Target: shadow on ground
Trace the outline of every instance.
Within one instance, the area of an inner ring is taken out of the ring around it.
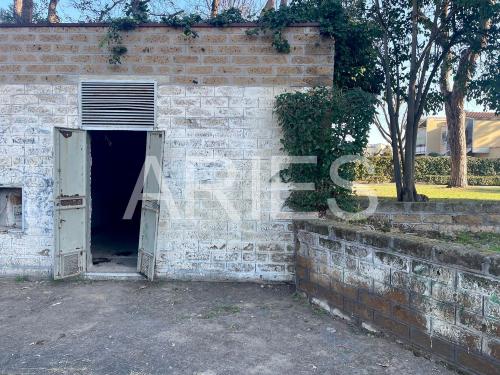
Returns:
[[[0,280],[0,374],[7,374],[190,374],[206,375],[235,374],[328,374],[332,375],[367,374],[454,374],[441,365],[414,354],[388,339],[366,335],[310,306],[305,300],[293,294],[292,287],[281,285],[263,286],[252,284],[218,283],[142,282],[16,282],[12,280]]]

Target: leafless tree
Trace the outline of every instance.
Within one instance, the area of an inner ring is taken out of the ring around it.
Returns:
[[[103,22],[108,20],[109,18],[116,17],[123,15],[126,5],[129,4],[134,8],[134,3],[138,4],[137,0],[70,0],[71,6],[76,9],[79,13],[75,21],[98,22]],[[159,17],[166,14],[169,15],[178,9],[172,0],[152,0],[147,4],[150,10],[149,14],[152,18]]]
[[[404,162],[404,156],[405,136],[407,112],[407,107],[404,102],[400,104],[398,112],[399,120],[394,128],[395,132],[394,137],[392,133],[393,129],[391,126],[391,122],[389,114],[388,105],[382,101],[382,103],[379,107],[379,111],[378,116],[375,116],[374,122],[377,129],[383,138],[387,143],[391,144],[393,138],[396,140],[397,148],[400,160]]]
[[[194,4],[194,8],[204,14],[209,14],[213,17],[214,16],[221,11],[226,10],[231,8],[235,8],[240,10],[243,16],[248,17],[258,12],[262,3],[262,0],[204,0],[202,3]],[[214,13],[214,4],[216,10]]]

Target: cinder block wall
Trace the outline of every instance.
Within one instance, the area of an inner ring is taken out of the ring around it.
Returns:
[[[326,221],[296,221],[295,226],[296,260],[296,281],[298,290],[306,293],[311,300],[336,315],[365,327],[391,333],[422,351],[432,353],[468,372],[479,374],[497,374],[500,367],[500,254],[478,252],[458,246],[414,236],[381,233],[339,223]]]
[[[198,27],[200,37],[195,39],[183,37],[182,30],[159,26],[146,26],[124,35],[124,43],[129,51],[119,66],[108,65],[109,51],[98,46],[107,28],[58,25],[53,27],[0,27],[0,184],[22,186],[24,198],[24,232],[0,232],[0,275],[34,274],[47,276],[52,272],[53,252],[53,127],[78,128],[78,81],[85,79],[155,80],[158,84],[156,129],[165,131],[163,174],[176,207],[182,214],[187,206],[194,208],[194,217],[173,217],[171,208],[162,203],[158,241],[157,276],[182,279],[289,280],[293,278],[293,235],[290,221],[271,219],[269,182],[271,178],[270,157],[280,154],[280,131],[272,112],[275,95],[317,84],[331,84],[334,42],[320,38],[317,26],[290,27],[285,33],[292,46],[291,54],[279,54],[273,49],[269,36],[248,37],[245,33],[249,26],[222,28]],[[258,169],[260,173],[262,211],[257,217],[252,211],[252,174]],[[216,194],[214,185],[221,181],[229,167],[236,171],[232,185],[225,187],[223,196]],[[190,178],[197,188],[194,197],[185,190]]]

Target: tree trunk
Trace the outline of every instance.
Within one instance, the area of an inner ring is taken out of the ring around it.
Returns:
[[[21,0],[14,0],[13,9],[14,14],[14,18],[16,21],[16,23],[21,23],[22,21],[22,17],[23,1]]]
[[[22,23],[27,24],[32,23],[33,15],[33,0],[23,0],[22,3],[23,3],[22,8],[22,14],[21,19],[22,17]]]
[[[445,107],[448,137],[448,144],[450,151],[451,175],[449,185],[451,187],[467,187],[467,164],[466,143],[465,124],[464,97],[461,95],[450,95],[448,100],[445,103]]]
[[[448,136],[448,146],[450,151],[451,173],[449,187],[467,187],[467,150],[464,105],[464,99],[470,82],[473,76],[475,70],[476,62],[480,55],[480,51],[486,47],[487,39],[487,33],[491,27],[491,19],[485,18],[482,22],[481,26],[483,31],[477,41],[477,45],[472,42],[470,46],[462,51],[455,74],[453,88],[450,84],[450,78],[452,70],[451,56],[448,54],[442,65],[440,80],[440,88],[445,100],[445,108]],[[444,36],[448,37],[447,31]]]
[[[273,0],[267,0],[267,1],[263,9],[263,11],[266,11],[271,10],[275,8],[275,1]]]
[[[282,7],[286,7],[287,5],[288,0],[280,0],[280,8]]]
[[[220,0],[212,0],[211,11],[211,17],[216,17],[218,13],[218,11]]]
[[[418,27],[418,4],[417,0],[412,0],[412,28],[411,43],[410,66],[407,104],[408,108],[406,125],[405,154],[403,168],[403,188],[400,200],[408,202],[418,201],[418,196],[416,191],[414,175],[415,169],[415,161],[416,129],[419,125],[415,123],[415,114],[417,110],[416,101],[417,62]]]
[[[58,23],[61,21],[60,20],[57,14],[57,10],[58,0],[50,0],[50,2],[48,8],[48,17],[47,19],[49,23]]]
[[[17,23],[26,24],[32,22],[33,14],[33,0],[14,0],[13,6],[14,18]]]

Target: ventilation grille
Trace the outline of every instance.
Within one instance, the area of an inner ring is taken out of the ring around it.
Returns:
[[[153,128],[155,119],[155,84],[152,82],[97,82],[81,82],[81,124],[83,128],[96,128],[119,127],[128,128],[132,127],[137,128]]]
[[[63,255],[62,256],[62,273],[63,273],[62,277],[66,277],[78,274],[81,270],[80,257],[80,253],[73,253],[75,254]]]
[[[139,272],[144,275],[149,279],[153,279],[154,263],[154,259],[152,255],[140,250],[139,253],[140,264],[139,268]]]

